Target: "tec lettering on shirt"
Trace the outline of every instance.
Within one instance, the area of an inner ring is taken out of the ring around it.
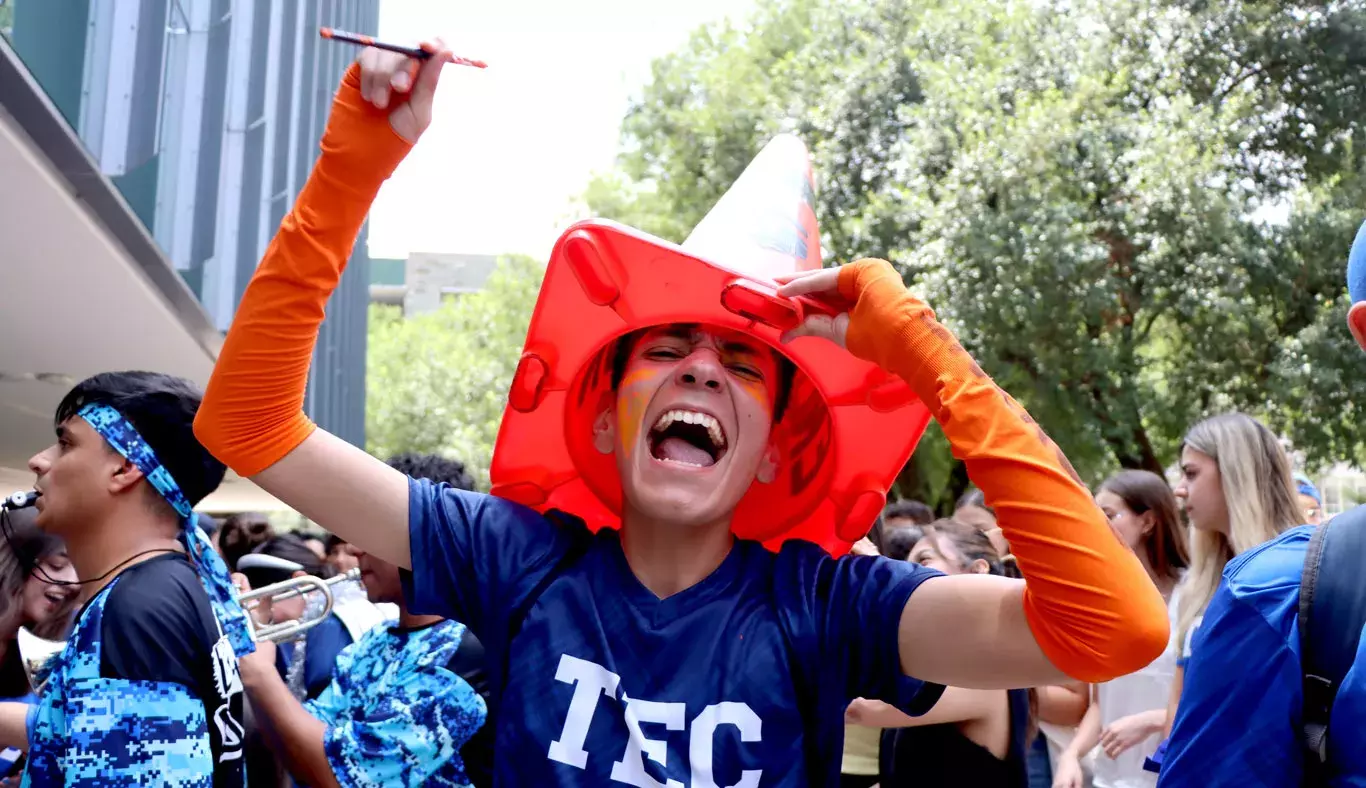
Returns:
[[[566,654],[561,656],[554,680],[572,685],[574,689],[559,737],[549,744],[548,756],[551,760],[585,770],[590,754],[584,748],[594,716],[604,696],[620,711],[629,734],[620,757],[611,767],[612,781],[643,788],[684,788],[684,784],[674,778],[662,783],[647,773],[644,761],[647,757],[664,767],[668,766],[666,741],[646,737],[641,728],[642,723],[661,725],[665,731],[687,731],[689,744],[690,788],[719,788],[713,776],[713,740],[719,727],[730,726],[737,730],[741,743],[761,742],[762,720],[746,703],[731,701],[718,702],[707,706],[691,720],[686,720],[686,703],[630,698],[620,687],[620,677],[599,664]],[[742,770],[739,782],[724,788],[757,788],[763,770]]]

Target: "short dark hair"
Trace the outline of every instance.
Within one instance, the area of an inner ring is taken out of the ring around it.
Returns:
[[[883,535],[882,553],[885,557],[899,561],[907,560],[915,544],[919,542],[924,536],[924,530],[918,525],[887,528]]]
[[[386,461],[389,466],[398,470],[415,479],[428,479],[439,484],[444,482],[452,487],[468,491],[474,491],[475,487],[474,479],[468,472],[464,463],[458,460],[433,454],[405,453],[391,457]]]
[[[995,514],[994,509],[986,504],[984,493],[978,487],[969,487],[967,491],[956,501],[955,507],[955,511],[968,507],[973,506],[983,509],[994,516]]]
[[[915,500],[898,500],[887,505],[882,514],[883,520],[902,519],[910,520],[919,525],[927,525],[935,520],[934,512],[929,506],[922,502]]]
[[[143,438],[193,506],[217,489],[223,480],[226,469],[196,438],[193,431],[193,422],[202,399],[202,393],[192,382],[164,374],[142,371],[122,371],[97,374],[79,383],[64,396],[55,413],[54,426],[60,426],[74,416],[85,406],[93,403],[106,405],[118,411]]]
[[[235,570],[237,562],[241,556],[251,552],[275,536],[275,531],[265,514],[253,512],[243,512],[234,514],[227,518],[220,528],[218,546],[229,569]]]
[[[327,534],[324,540],[324,547],[325,553],[329,555],[336,549],[349,543],[334,534]]]
[[[305,544],[305,537],[292,533],[286,533],[272,538],[252,550],[250,554],[256,554],[270,556],[299,564],[303,573],[325,579],[331,575],[330,570],[310,547]],[[248,568],[239,570],[247,577],[253,589],[288,579],[293,573],[285,570],[272,568]]]
[[[788,405],[796,373],[796,365],[783,354],[770,348],[776,361],[778,378],[776,382],[773,409],[773,423],[779,423]],[[630,354],[637,340],[655,327],[649,327],[628,333],[617,339],[612,347],[611,390],[615,392],[623,379]]]

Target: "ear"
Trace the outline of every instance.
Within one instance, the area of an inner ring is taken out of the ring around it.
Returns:
[[[1146,536],[1152,532],[1156,525],[1156,521],[1154,513],[1151,510],[1141,515],[1142,531],[1141,530],[1142,535]]]
[[[120,494],[131,488],[145,478],[140,469],[133,463],[120,455],[115,455],[121,460],[121,464],[119,464],[109,480],[108,490],[112,494]]]
[[[976,559],[968,566],[968,573],[975,574],[988,574],[990,571],[990,565],[983,559]]]
[[[593,425],[593,444],[596,450],[605,455],[612,454],[615,448],[615,427],[616,421],[613,409],[609,407],[600,413]]]
[[[775,444],[770,443],[760,461],[755,477],[758,482],[765,484],[770,484],[774,482],[777,476],[779,468],[779,452]]]
[[[1352,305],[1348,313],[1348,321],[1349,327],[1354,337],[1363,350],[1366,350],[1366,301],[1361,301]]]

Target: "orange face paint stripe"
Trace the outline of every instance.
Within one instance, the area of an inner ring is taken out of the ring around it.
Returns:
[[[631,371],[624,377],[619,389],[617,401],[617,427],[621,443],[628,455],[635,449],[651,393],[655,387],[655,383],[663,372],[656,369],[642,368]]]

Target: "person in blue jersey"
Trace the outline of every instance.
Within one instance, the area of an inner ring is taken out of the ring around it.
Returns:
[[[235,599],[225,565],[196,523],[191,507],[219,486],[226,469],[193,437],[192,424],[201,393],[187,381],[147,371],[99,374],[76,385],[60,402],[55,417],[56,443],[29,460],[36,479],[38,527],[63,539],[84,601],[66,648],[45,665],[37,704],[0,703],[0,743],[28,750],[25,785],[178,786],[242,786],[242,693],[236,659],[253,648],[245,615]]]
[[[1317,525],[1297,527],[1231,560],[1194,636],[1178,710],[1161,765],[1159,788],[1242,786],[1298,786],[1304,783],[1307,767],[1301,726],[1303,702],[1300,634],[1297,620],[1306,552]],[[1338,690],[1328,731],[1328,757],[1323,773],[1329,787],[1366,786],[1366,668],[1366,654],[1358,648],[1355,664]],[[1363,224],[1349,255],[1347,281],[1351,302],[1346,319],[1353,338],[1366,350],[1366,228]],[[1366,506],[1339,514],[1341,518],[1366,518]]]
[[[1162,600],[1058,449],[1015,401],[995,385],[886,261],[868,260],[809,273],[782,284],[779,296],[821,299],[840,315],[811,318],[785,339],[854,355],[901,378],[935,417],[995,512],[1028,581],[941,572],[876,556],[833,556],[816,543],[791,538],[774,551],[732,533],[737,507],[753,485],[772,484],[785,459],[770,438],[785,417],[793,364],[782,342],[766,343],[745,332],[686,322],[658,325],[617,338],[603,408],[556,429],[574,429],[616,474],[622,493],[619,528],[592,530],[573,512],[540,512],[512,501],[409,477],[312,424],[301,411],[320,320],[378,188],[430,124],[433,98],[448,51],[436,43],[422,62],[375,49],[365,49],[340,82],[314,172],[247,288],[214,369],[196,432],[230,467],[366,553],[402,568],[407,609],[460,621],[474,631],[487,651],[495,733],[494,783],[521,786],[790,786],[838,784],[845,708],[854,697],[881,700],[911,715],[931,709],[944,685],[1000,689],[1112,678],[1147,664],[1166,646],[1169,628]],[[549,396],[563,397],[567,380],[547,379]],[[451,402],[438,411],[458,419],[459,405]]]
[[[242,660],[242,675],[255,716],[281,760],[299,782],[312,786],[491,786],[492,741],[485,728],[487,684],[482,646],[465,625],[439,617],[412,614],[404,603],[398,568],[362,551],[355,551],[367,596],[371,602],[397,604],[398,621],[371,629],[340,653],[330,682],[318,696],[301,705],[267,652],[274,648],[263,643],[256,654]],[[458,461],[432,456],[404,455],[390,459],[389,464],[461,489],[472,489],[473,481]]]

